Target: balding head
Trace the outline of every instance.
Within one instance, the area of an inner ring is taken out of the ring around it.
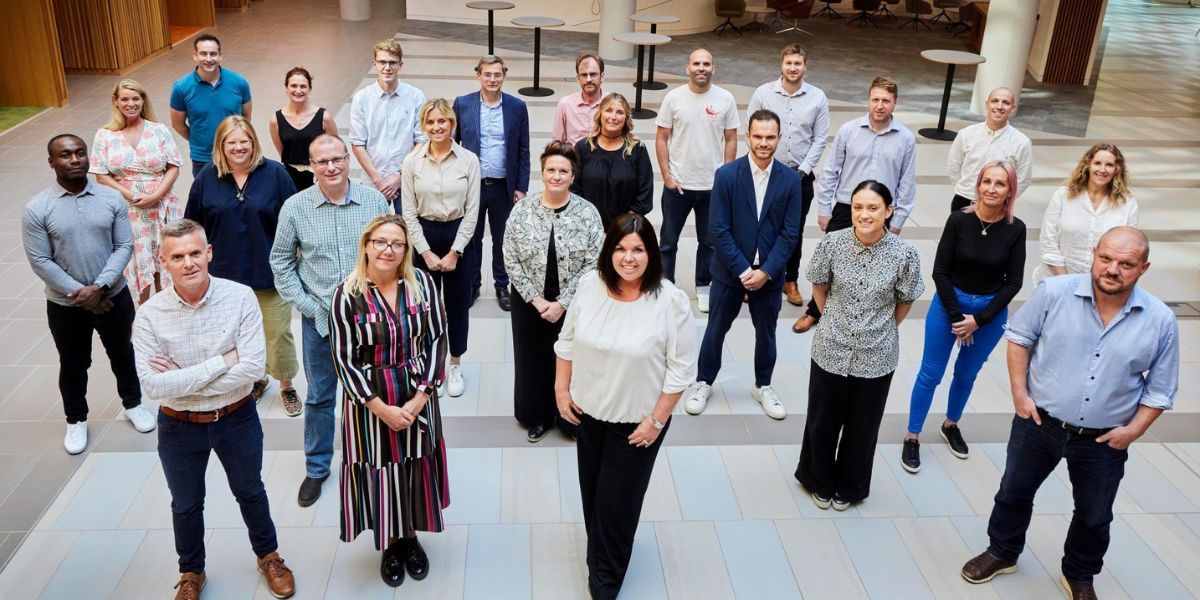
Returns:
[[[1098,295],[1117,296],[1116,300],[1123,302],[1137,282],[1149,267],[1149,242],[1145,234],[1137,228],[1129,226],[1119,226],[1109,230],[1102,236],[1093,252],[1091,272],[1094,292]]]
[[[1132,226],[1118,226],[1108,230],[1099,240],[1097,247],[1104,245],[1107,241],[1112,247],[1121,248],[1128,248],[1139,252],[1141,262],[1148,262],[1150,249],[1147,235],[1141,230]]]
[[[994,131],[998,131],[1007,125],[1009,120],[1016,111],[1017,103],[1016,94],[1008,87],[997,87],[989,93],[986,104],[987,114],[987,126]]]

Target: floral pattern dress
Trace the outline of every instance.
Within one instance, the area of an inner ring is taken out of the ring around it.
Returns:
[[[90,153],[90,173],[108,175],[137,194],[148,194],[156,191],[164,178],[168,165],[180,166],[182,161],[171,132],[165,124],[143,120],[143,133],[136,146],[130,146],[122,132],[102,128],[97,131]],[[148,209],[129,207],[129,219],[132,229],[133,249],[132,258],[124,273],[135,297],[153,285],[155,272],[159,274],[160,283],[163,288],[171,285],[169,274],[159,268],[157,257],[159,228],[164,222],[181,218],[183,208],[177,195],[172,191],[166,194],[158,206]]]

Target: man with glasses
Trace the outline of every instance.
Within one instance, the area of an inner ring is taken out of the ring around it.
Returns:
[[[352,100],[349,139],[355,157],[373,186],[392,202],[398,202],[401,188],[401,168],[404,159],[416,144],[423,143],[426,139],[418,121],[419,111],[426,99],[422,91],[399,80],[398,75],[403,64],[401,46],[397,40],[389,39],[377,43],[373,49],[373,63],[377,73],[377,83],[355,93]]]
[[[603,97],[601,86],[604,79],[604,61],[599,55],[590,53],[580,54],[576,61],[577,79],[581,89],[579,93],[569,95],[561,99],[557,105],[554,117],[552,139],[573,144],[591,134],[594,128],[594,116]]]
[[[301,506],[310,506],[320,497],[322,483],[328,478],[333,451],[337,379],[331,357],[328,321],[334,288],[354,270],[358,239],[370,220],[393,211],[382,193],[364,185],[352,185],[349,179],[349,149],[339,137],[323,133],[310,144],[310,162],[317,184],[288,198],[281,210],[270,260],[276,287],[281,296],[302,314],[303,363],[308,386],[304,410],[305,427],[306,477],[300,488],[298,501]]]

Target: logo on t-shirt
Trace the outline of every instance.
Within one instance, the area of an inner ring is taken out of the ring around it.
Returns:
[[[719,117],[721,113],[718,109],[711,105],[707,105],[704,110],[706,115],[710,120],[715,119]]]

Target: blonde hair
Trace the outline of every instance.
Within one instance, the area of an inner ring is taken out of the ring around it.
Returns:
[[[378,52],[385,52],[396,56],[398,60],[403,61],[403,52],[399,40],[393,38],[389,38],[375,44],[372,50],[372,60],[374,61]]]
[[[132,79],[123,79],[114,86],[111,96],[112,103],[111,108],[111,118],[104,128],[111,131],[122,131],[126,126],[126,119],[123,113],[118,108],[116,103],[120,90],[124,89],[138,93],[143,102],[141,116],[144,121],[156,121],[150,100],[142,84]]]
[[[385,214],[374,219],[368,223],[359,240],[358,247],[358,254],[354,268],[345,281],[345,289],[347,293],[354,295],[362,295],[369,287],[371,282],[367,275],[368,258],[367,253],[367,246],[375,232],[384,225],[396,225],[404,232],[406,247],[401,261],[397,271],[398,278],[404,281],[412,296],[420,303],[425,302],[412,262],[413,249],[407,226],[400,215],[390,214]]]
[[[603,98],[593,116],[594,126],[592,133],[587,137],[588,151],[595,151],[597,146],[597,139],[602,133],[602,114],[609,105],[619,103],[624,109],[626,118],[622,133],[623,140],[625,145],[623,154],[627,159],[632,153],[634,148],[640,141],[638,137],[633,134],[633,119],[631,113],[631,108],[627,100],[623,95],[613,92]]]
[[[1089,170],[1090,164],[1097,153],[1101,151],[1112,153],[1115,159],[1116,171],[1109,184],[1108,200],[1115,206],[1120,206],[1130,197],[1129,184],[1124,156],[1114,144],[1101,143],[1093,146],[1085,153],[1064,183],[1068,190],[1070,197],[1075,197],[1086,190],[1090,174]]]
[[[455,113],[449,101],[442,98],[435,98],[426,101],[421,107],[419,112],[418,121],[419,126],[424,130],[425,122],[430,112],[436,109],[442,113],[450,122],[451,130],[451,134],[456,128],[457,122]]]
[[[225,118],[219,125],[214,135],[214,142],[212,154],[213,163],[220,178],[229,174],[231,170],[223,152],[223,144],[226,138],[233,132],[239,129],[244,131],[251,140],[252,151],[249,171],[256,169],[263,161],[262,148],[255,130],[249,120],[239,115],[232,115]]]

